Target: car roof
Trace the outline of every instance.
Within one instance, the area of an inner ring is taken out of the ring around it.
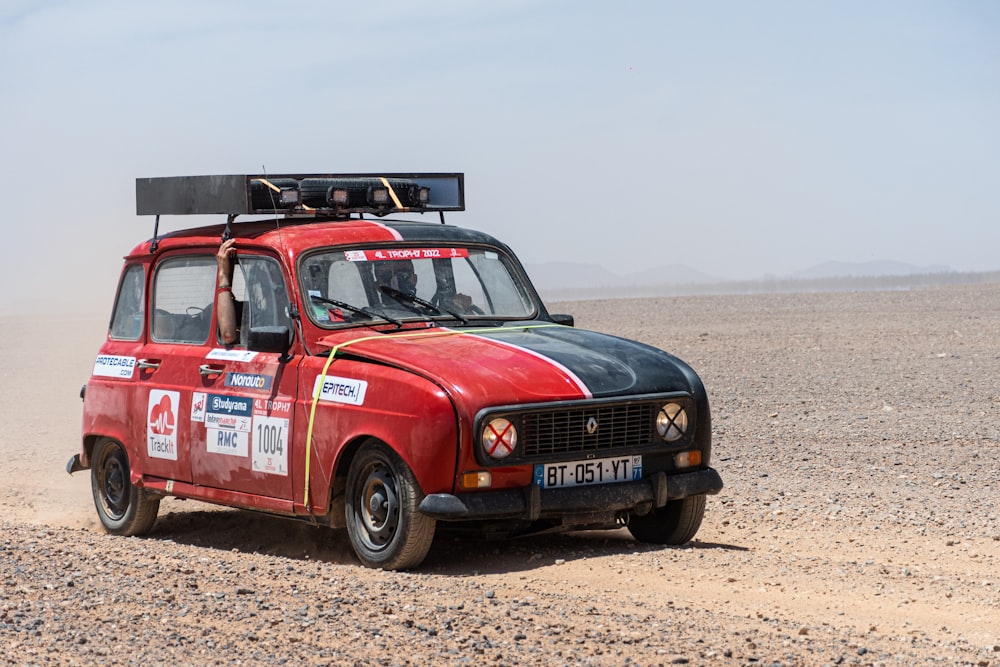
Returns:
[[[371,244],[385,245],[398,244],[407,245],[423,243],[462,244],[497,246],[506,250],[506,246],[490,235],[479,231],[446,224],[402,220],[340,219],[325,220],[286,218],[236,222],[228,226],[232,237],[237,239],[237,245],[244,248],[269,249],[277,250],[291,259],[314,248]],[[143,242],[135,247],[128,257],[133,258],[178,249],[218,246],[227,228],[225,223],[175,231]]]

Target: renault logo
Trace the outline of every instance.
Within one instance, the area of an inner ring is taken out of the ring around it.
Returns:
[[[591,417],[587,420],[586,427],[586,432],[590,435],[594,435],[598,430],[598,423],[595,417]]]

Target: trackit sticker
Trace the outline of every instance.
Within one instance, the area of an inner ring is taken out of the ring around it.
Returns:
[[[177,438],[179,405],[180,401],[179,392],[151,389],[149,396],[147,414],[147,452],[150,457],[177,461]]]

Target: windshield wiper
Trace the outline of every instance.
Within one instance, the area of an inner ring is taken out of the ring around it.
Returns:
[[[330,305],[350,311],[370,318],[375,317],[382,319],[395,325],[402,328],[402,322],[386,315],[369,307],[359,307],[340,301],[331,299],[310,293],[310,299],[314,301]]]
[[[434,305],[430,302],[414,295],[408,294],[386,285],[380,285],[378,290],[396,299],[405,303],[419,305],[432,313],[440,316],[446,314],[451,317],[460,321],[463,325],[468,324],[468,320],[462,316],[454,312],[447,309],[443,310]]]

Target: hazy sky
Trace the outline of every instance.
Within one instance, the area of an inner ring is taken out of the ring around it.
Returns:
[[[109,309],[123,254],[152,233],[152,219],[135,217],[135,177],[217,173],[379,171],[464,171],[468,209],[448,221],[485,230],[508,242],[526,263],[567,261],[599,263],[618,273],[680,263],[724,279],[780,275],[824,262],[890,259],[919,265],[946,264],[957,270],[1000,270],[1000,3],[963,1],[713,2],[345,2],[6,0],[0,5],[0,174],[5,208],[0,246],[0,309],[42,292]],[[165,229],[191,223],[174,218]]]

